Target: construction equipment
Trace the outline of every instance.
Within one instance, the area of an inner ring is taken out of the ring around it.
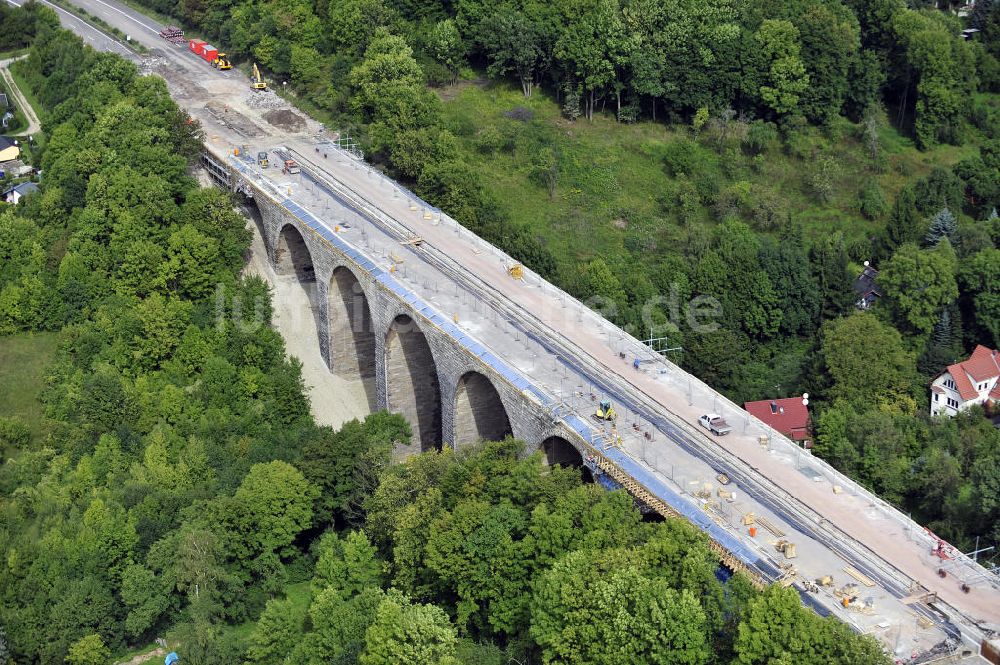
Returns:
[[[611,427],[610,435],[605,441],[603,448],[605,450],[615,447],[621,448],[622,444],[622,439],[618,432],[614,422]]]
[[[610,401],[601,401],[598,406],[594,414],[594,419],[601,421],[616,421],[617,415]]]
[[[267,91],[267,85],[262,76],[256,63],[252,64],[251,89],[258,91]]]
[[[159,36],[167,41],[176,45],[180,45],[186,41],[182,30],[175,26],[168,26],[159,32]]]
[[[301,172],[298,164],[292,157],[291,153],[286,149],[282,148],[274,151],[281,161],[282,163],[282,172],[286,174],[297,174]]]
[[[214,67],[221,70],[227,70],[233,68],[225,53],[220,53],[216,47],[210,45],[203,40],[191,39],[189,42],[189,47],[191,51],[210,64]]]
[[[260,151],[257,155],[257,162],[259,167],[264,168],[268,168],[269,164],[268,155],[266,151]]]
[[[506,268],[507,272],[513,279],[518,280],[523,279],[523,266],[520,264],[514,264]]]

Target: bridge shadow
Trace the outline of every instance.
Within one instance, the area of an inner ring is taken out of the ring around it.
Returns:
[[[345,380],[362,382],[370,410],[375,411],[377,404],[376,383],[376,341],[370,311],[369,302],[359,281],[353,272],[344,267],[337,267],[332,274],[328,291],[328,318],[330,370]]]
[[[461,446],[482,440],[500,441],[513,433],[506,410],[496,389],[487,377],[472,370],[461,377],[455,390],[454,410],[455,446]]]
[[[319,300],[314,265],[311,254],[301,234],[293,224],[285,224],[279,233],[274,251],[274,268],[278,277],[294,277],[307,296],[313,323],[317,331],[321,329],[320,323]]]
[[[401,413],[411,425],[413,430],[414,447],[421,452],[441,449],[442,439],[441,398],[436,366],[428,343],[423,333],[410,316],[402,314],[395,318],[387,334],[385,346],[386,385],[389,411]]]
[[[594,483],[594,477],[590,469],[584,464],[582,455],[579,450],[564,438],[557,436],[550,436],[541,443],[541,449],[548,465],[558,465],[577,469],[580,473],[582,481],[586,483]]]

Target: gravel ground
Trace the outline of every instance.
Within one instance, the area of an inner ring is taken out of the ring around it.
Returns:
[[[256,109],[286,109],[290,106],[283,99],[269,90],[262,92],[251,92],[243,97],[243,101],[248,107]]]

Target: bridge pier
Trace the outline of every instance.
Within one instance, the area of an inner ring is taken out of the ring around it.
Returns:
[[[314,305],[317,314],[316,319],[319,348],[322,359],[330,371],[334,371],[334,365],[331,358],[330,343],[330,330],[329,285],[329,277],[325,271],[317,271],[315,286],[316,292],[316,298]]]

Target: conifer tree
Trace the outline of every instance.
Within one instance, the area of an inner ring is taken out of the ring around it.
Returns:
[[[925,237],[925,243],[929,246],[934,246],[938,245],[942,238],[947,237],[951,239],[957,227],[956,219],[954,215],[946,205],[943,209],[938,212],[932,220],[930,227]]]

